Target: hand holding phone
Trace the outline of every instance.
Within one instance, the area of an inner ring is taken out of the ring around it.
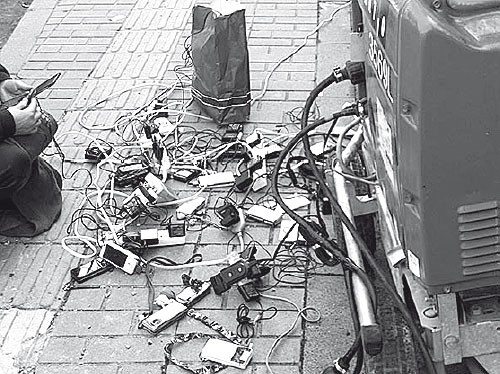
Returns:
[[[61,73],[57,73],[34,88],[29,92],[27,97],[28,101],[28,105],[30,104],[32,99],[37,96],[45,90],[53,86],[58,79],[61,75]]]
[[[28,104],[27,99],[23,98],[17,105],[7,108],[14,120],[16,129],[14,135],[27,135],[35,133],[37,131],[40,117],[41,117],[41,112],[35,100]]]
[[[23,93],[13,97],[5,101],[0,105],[0,109],[7,108],[17,105],[25,96],[28,100],[26,105],[29,106],[33,98],[35,97],[45,90],[53,86],[58,79],[61,75],[61,73],[57,73],[51,77],[27,92],[26,91]]]

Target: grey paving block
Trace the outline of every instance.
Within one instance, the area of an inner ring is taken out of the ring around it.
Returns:
[[[315,307],[321,312],[321,320],[317,323],[307,325],[305,337],[304,356],[304,372],[309,373],[317,373],[333,362],[337,358],[344,354],[354,338],[354,334],[343,277],[316,276],[308,281],[308,285],[307,304]]]
[[[50,364],[43,364],[37,365],[36,372],[40,374],[92,374],[96,373],[103,374],[116,374],[118,369],[118,365],[114,364],[97,365],[91,364],[57,364],[52,363]]]
[[[85,352],[86,339],[81,337],[51,337],[48,341],[47,345],[44,350],[42,355],[39,360],[40,363],[78,363]]]
[[[70,293],[68,299],[64,305],[64,310],[100,310],[102,306],[107,295],[107,290],[102,288],[81,289],[77,288],[73,288]]]
[[[130,331],[133,314],[131,311],[63,311],[58,314],[53,327],[52,332],[55,336],[75,336],[110,335],[127,335]]]
[[[168,338],[165,336],[150,337],[142,336],[123,336],[119,337],[96,337],[89,339],[85,354],[83,358],[83,362],[90,363],[129,363],[152,362],[159,362],[163,361],[163,348]]]

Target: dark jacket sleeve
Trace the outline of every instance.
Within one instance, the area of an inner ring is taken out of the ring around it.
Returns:
[[[10,75],[6,68],[2,65],[0,65],[0,82],[6,80],[10,78]]]
[[[14,119],[8,110],[2,109],[0,112],[0,142],[7,138],[12,136],[15,132],[15,124]],[[1,82],[10,78],[10,74],[4,66],[0,65],[0,82]]]

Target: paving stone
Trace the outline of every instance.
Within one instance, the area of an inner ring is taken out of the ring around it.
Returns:
[[[146,311],[148,308],[148,289],[143,287],[110,287],[106,289],[106,295],[105,310],[139,310]]]
[[[273,352],[270,356],[269,361],[270,363],[291,364],[299,364],[301,339],[297,338],[288,338],[288,337],[281,340],[277,345]],[[260,338],[255,341],[259,343],[254,345],[254,354],[253,363],[264,363],[269,352],[275,340],[272,338]]]
[[[118,369],[118,365],[114,364],[108,365],[101,365],[87,364],[83,365],[81,363],[77,364],[45,364],[37,365],[36,370],[37,374],[92,374],[96,373],[103,374],[116,374]]]
[[[53,327],[52,333],[56,336],[77,336],[100,335],[125,335],[129,333],[133,316],[133,312],[129,311],[63,311],[58,314]]]
[[[105,299],[107,290],[102,288],[81,289],[77,288],[73,288],[71,291],[67,301],[64,306],[64,310],[97,310],[101,309]]]
[[[119,374],[135,374],[139,373],[144,374],[158,374],[160,367],[164,362],[156,363],[140,363],[124,364],[120,364]]]
[[[299,374],[299,367],[297,366],[285,365],[270,365],[271,368],[274,373],[275,374]],[[256,374],[264,374],[268,373],[267,366],[257,365],[254,372]]]
[[[333,360],[343,355],[350,345],[350,341],[354,333],[352,326],[350,311],[347,307],[348,303],[343,277],[316,276],[308,281],[308,285],[307,304],[315,307],[321,312],[321,319],[318,323],[312,324],[307,324],[306,335],[304,350],[304,365],[308,374],[316,373],[332,363]]]
[[[89,340],[85,355],[82,362],[91,363],[111,363],[113,362],[120,363],[160,362],[164,360],[163,352],[163,348],[167,341],[168,337],[164,336],[151,337],[143,336],[122,336],[118,337],[95,337]]]
[[[86,338],[78,337],[72,336],[74,337],[50,337],[42,355],[39,360],[40,363],[78,363],[85,351]]]

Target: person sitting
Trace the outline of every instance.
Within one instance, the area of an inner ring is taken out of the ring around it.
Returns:
[[[36,99],[29,100],[25,97],[32,87],[21,80],[12,78],[6,68],[0,64],[0,133],[0,234],[7,236],[34,236],[49,229],[60,216],[62,205],[62,198],[61,194],[62,182],[61,175],[48,163],[40,155],[49,144],[58,128],[58,124],[52,116],[41,109]],[[8,106],[7,102],[17,98],[22,98],[17,104]]]

